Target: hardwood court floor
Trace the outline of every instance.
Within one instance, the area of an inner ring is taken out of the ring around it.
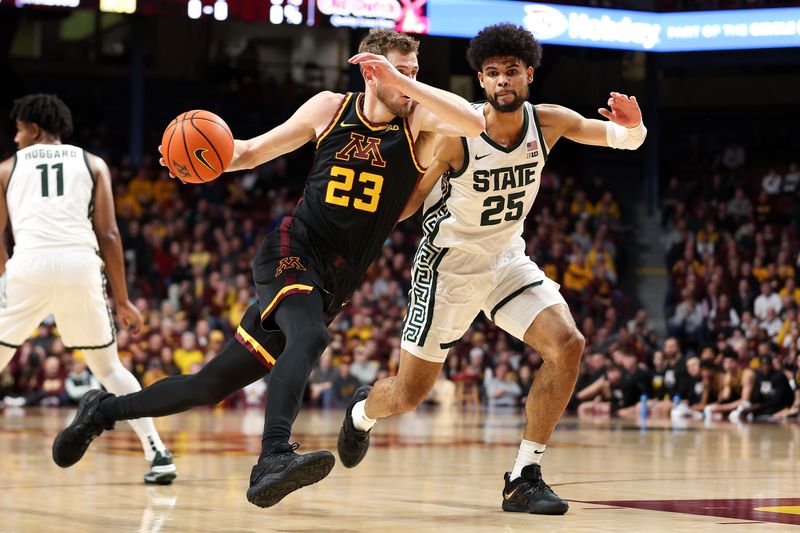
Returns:
[[[96,440],[82,462],[63,471],[49,457],[54,434],[72,417],[73,410],[32,408],[0,411],[0,506],[1,532],[46,532],[131,531],[148,532],[343,531],[373,532],[396,531],[547,531],[592,532],[605,531],[800,532],[800,477],[796,474],[800,425],[693,423],[682,429],[672,428],[669,421],[650,421],[645,429],[630,421],[561,420],[543,461],[545,478],[561,496],[571,501],[567,516],[551,517],[505,513],[500,510],[502,474],[512,466],[522,429],[522,415],[513,412],[469,413],[447,410],[415,413],[380,422],[373,434],[373,446],[364,462],[352,471],[337,465],[328,479],[294,493],[272,509],[258,509],[245,500],[249,473],[260,446],[262,411],[199,410],[156,421],[176,460],[180,478],[170,487],[150,487],[140,483],[145,467],[138,440],[124,423]],[[301,450],[334,449],[342,412],[304,411],[296,423],[294,439],[302,443]]]

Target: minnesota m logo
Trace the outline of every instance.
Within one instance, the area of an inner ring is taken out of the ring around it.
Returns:
[[[275,277],[279,277],[282,272],[286,270],[293,269],[303,271],[307,271],[300,261],[299,257],[292,256],[290,257],[282,258],[276,270]]]
[[[339,151],[335,155],[336,159],[341,160],[348,161],[353,157],[364,160],[371,160],[371,165],[382,168],[386,166],[386,162],[382,158],[379,149],[379,145],[382,139],[371,137],[366,137],[363,135],[355,132],[351,132],[351,137],[349,142]]]

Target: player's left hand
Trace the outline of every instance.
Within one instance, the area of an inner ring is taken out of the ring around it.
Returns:
[[[365,73],[371,73],[377,79],[384,83],[391,85],[403,76],[384,56],[366,52],[362,52],[353,56],[347,61],[351,64],[357,64],[361,66]]]
[[[140,329],[142,325],[142,318],[140,312],[130,300],[126,300],[125,302],[117,302],[117,315],[120,321],[129,329],[134,333],[137,333]]]
[[[185,181],[179,178],[172,173],[167,165],[163,157],[162,147],[160,144],[158,147],[158,151],[160,155],[159,162],[160,165],[164,167],[168,170],[169,177],[173,179],[178,179],[183,183],[185,184]]]
[[[635,96],[630,96],[616,92],[611,92],[607,104],[611,110],[604,108],[599,108],[598,113],[607,119],[615,123],[628,128],[634,127],[642,122],[642,114]]]

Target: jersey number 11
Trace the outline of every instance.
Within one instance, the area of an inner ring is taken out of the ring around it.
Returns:
[[[63,177],[63,163],[52,164],[52,168],[56,170],[56,196],[63,196],[64,192]],[[35,167],[41,171],[42,197],[48,197],[49,195],[48,164],[42,164]]]

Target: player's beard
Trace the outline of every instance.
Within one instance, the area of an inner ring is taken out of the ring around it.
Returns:
[[[515,97],[512,101],[504,104],[499,103],[496,96],[486,93],[487,99],[491,106],[498,111],[502,113],[507,113],[517,111],[527,100],[529,95],[529,91],[526,85],[522,93],[516,93],[514,90]]]
[[[410,116],[416,102],[412,101],[402,104],[392,101],[388,96],[382,86],[377,86],[376,94],[380,102],[386,107],[396,116],[400,118],[405,118]]]

